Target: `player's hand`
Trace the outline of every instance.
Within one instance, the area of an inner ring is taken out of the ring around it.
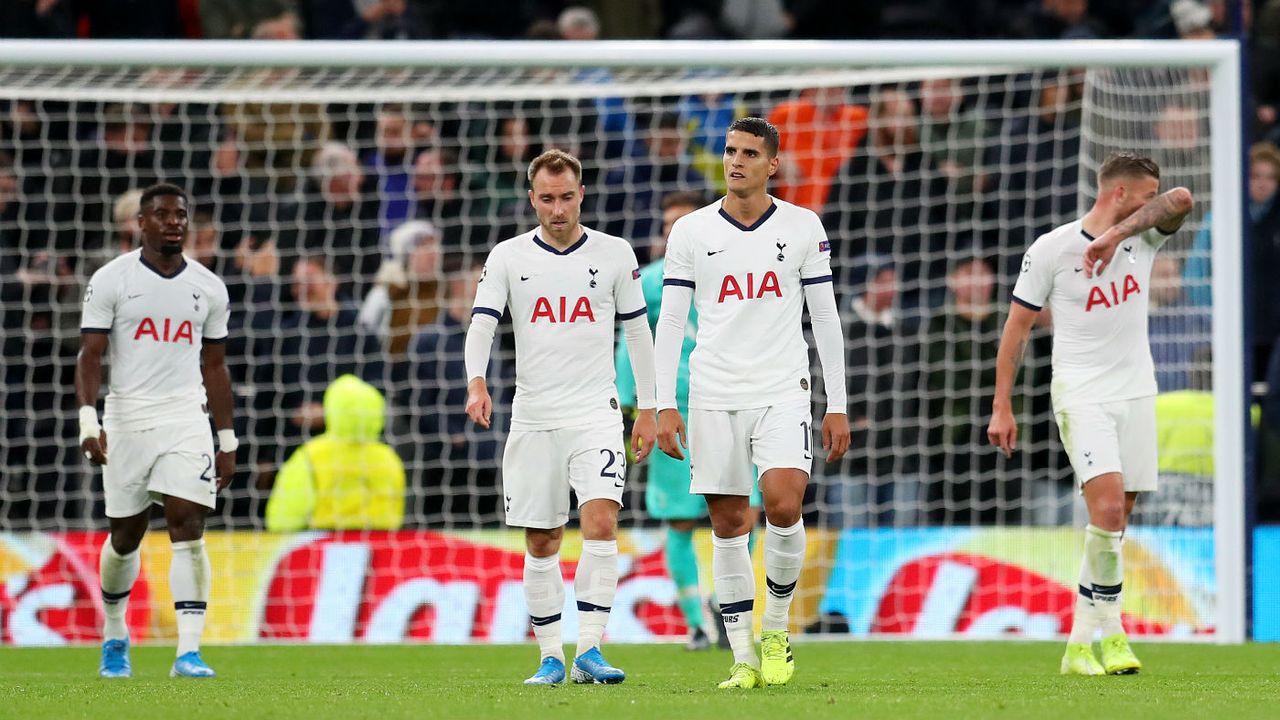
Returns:
[[[1119,244],[1120,239],[1109,230],[1090,242],[1083,253],[1083,271],[1086,278],[1091,278],[1102,273],[1111,262]]]
[[[687,446],[686,431],[684,422],[678,410],[671,408],[667,408],[658,413],[657,424],[657,439],[658,445],[663,452],[674,459],[681,460],[685,457],[681,449]]]
[[[1011,409],[1005,408],[993,410],[992,418],[987,431],[989,441],[1003,452],[1006,458],[1010,458],[1016,447],[1018,430],[1016,421]]]
[[[90,437],[83,440],[81,446],[82,452],[91,463],[98,466],[105,465],[108,463],[107,456],[107,437],[104,429],[102,430],[97,438]]]
[[[649,456],[655,443],[658,431],[656,411],[652,409],[639,411],[632,428],[631,439],[631,446],[635,454],[636,462],[642,462]]]
[[[478,377],[471,380],[468,385],[468,394],[465,409],[468,416],[477,424],[485,428],[489,428],[492,411],[492,401],[483,378]]]
[[[216,470],[218,479],[217,486],[218,491],[225,489],[233,479],[235,471],[235,452],[217,452],[215,458]]]
[[[822,448],[828,451],[826,462],[831,463],[841,459],[850,447],[851,441],[851,433],[847,414],[841,413],[828,413],[823,417],[822,430]]]

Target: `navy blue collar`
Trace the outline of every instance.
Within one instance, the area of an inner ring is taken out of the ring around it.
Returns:
[[[569,247],[562,251],[546,243],[535,234],[532,239],[537,245],[547,251],[557,255],[566,255],[572,253],[583,245],[588,240],[588,236],[585,231],[579,240]]]
[[[737,228],[745,232],[751,232],[758,228],[770,218],[777,208],[777,203],[771,203],[770,207],[750,226],[744,225],[727,213],[722,206],[717,210],[724,219]]]
[[[173,279],[184,271],[187,266],[185,258],[179,266],[170,274],[165,273],[152,264],[139,252],[139,257],[142,265],[163,278],[168,279]]]

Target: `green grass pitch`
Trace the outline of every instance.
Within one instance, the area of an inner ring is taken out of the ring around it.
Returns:
[[[748,691],[717,691],[732,661],[725,651],[691,653],[676,645],[606,646],[606,657],[629,673],[624,685],[526,688],[519,682],[536,668],[536,646],[265,646],[205,648],[204,655],[221,676],[211,681],[171,680],[166,675],[174,653],[170,647],[135,647],[132,652],[135,678],[121,682],[97,679],[97,648],[45,649],[0,648],[0,718],[68,718],[166,720],[233,718],[377,719],[454,717],[517,720],[555,717],[606,720],[641,718],[815,720],[819,718],[1031,718],[1035,720],[1062,718],[1241,720],[1248,718],[1280,718],[1280,647],[1263,645],[1233,647],[1136,643],[1135,648],[1147,667],[1141,676],[1066,679],[1057,674],[1060,643],[964,643],[841,642],[795,644],[798,671],[790,686]]]

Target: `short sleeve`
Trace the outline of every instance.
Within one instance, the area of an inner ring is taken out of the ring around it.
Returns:
[[[1140,234],[1141,239],[1149,246],[1157,249],[1163,246],[1171,236],[1177,232],[1166,233],[1157,227],[1153,227]]]
[[[1052,254],[1047,246],[1038,240],[1025,251],[1019,276],[1012,293],[1012,301],[1038,312],[1043,308],[1052,290],[1053,281]]]
[[[118,298],[118,283],[112,273],[104,272],[105,268],[94,273],[86,287],[83,299],[81,322],[81,332],[98,333],[107,333],[112,329]]]
[[[486,314],[500,320],[507,305],[509,284],[505,256],[504,245],[499,245],[490,253],[482,270],[478,283],[472,315]]]
[[[810,214],[810,236],[800,270],[801,281],[804,285],[808,285],[832,281],[832,275],[830,263],[830,244],[824,228],[816,215]]]
[[[203,342],[222,342],[227,339],[230,314],[229,297],[225,284],[218,282],[214,296],[214,301],[210,303],[203,331]]]
[[[694,273],[692,247],[692,243],[687,231],[688,224],[687,217],[676,221],[669,236],[667,248],[664,258],[664,285],[675,285],[694,288]]]
[[[647,308],[638,261],[633,249],[628,245],[624,245],[619,252],[619,268],[614,288],[616,313],[619,320],[623,321],[647,315]]]

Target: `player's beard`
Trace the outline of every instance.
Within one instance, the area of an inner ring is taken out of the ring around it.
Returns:
[[[171,243],[165,242],[160,245],[159,251],[163,255],[169,257],[176,255],[181,254],[182,250],[182,243]]]

